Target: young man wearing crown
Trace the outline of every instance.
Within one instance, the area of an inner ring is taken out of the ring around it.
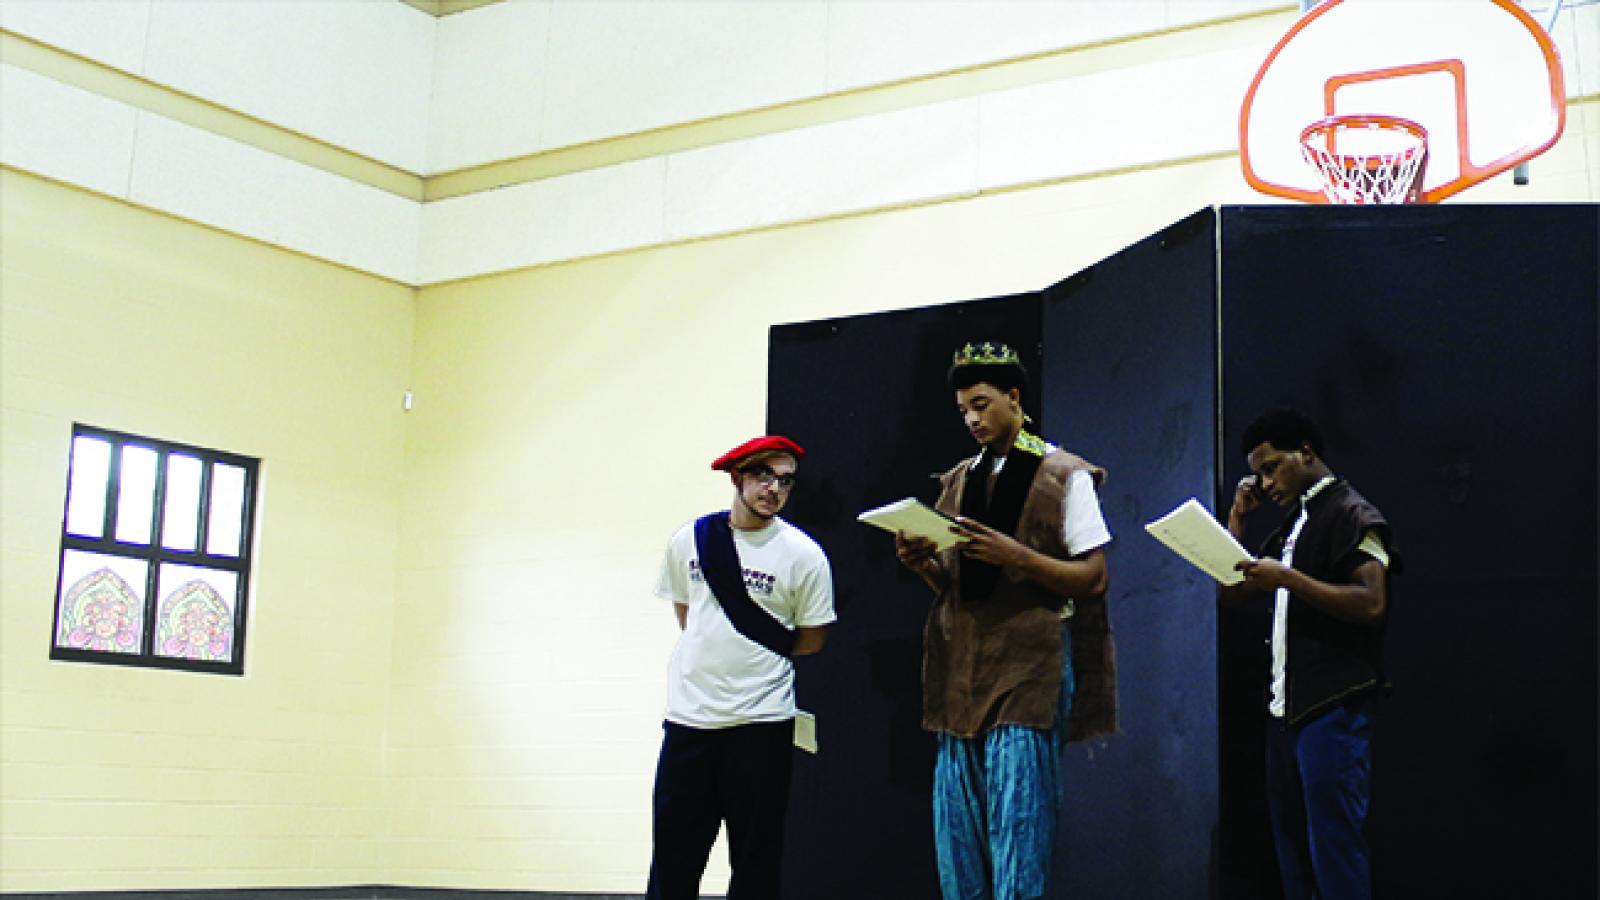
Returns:
[[[682,526],[671,539],[662,566],[656,595],[671,602],[682,632],[670,662],[667,713],[653,796],[653,850],[647,895],[650,900],[694,900],[718,830],[726,823],[731,869],[729,900],[776,900],[780,895],[784,822],[789,789],[795,716],[793,656],[817,653],[823,646],[827,625],[835,620],[830,566],[821,548],[805,533],[778,517],[794,486],[802,448],[783,436],[762,436],[733,448],[712,463],[713,470],[729,472],[734,491],[731,507]]]
[[[937,597],[926,622],[923,670],[924,727],[938,734],[933,800],[937,866],[945,900],[1029,900],[1046,895],[1062,788],[1058,752],[1066,742],[1115,732],[1117,725],[1112,641],[1105,601],[1108,578],[1103,547],[1111,540],[1095,494],[1104,470],[1027,432],[1022,404],[1027,375],[1016,352],[1002,344],[968,344],[955,354],[948,376],[958,410],[981,451],[945,472],[936,508],[956,518],[963,544],[941,553],[926,539],[896,536],[897,557],[927,583]]]

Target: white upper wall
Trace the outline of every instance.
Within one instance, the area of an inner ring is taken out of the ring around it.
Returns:
[[[509,0],[439,19],[392,0],[0,0],[0,27],[414,173],[433,174],[628,134],[1069,47],[1288,5],[1286,0],[741,0]],[[1573,2],[1556,31],[1573,95],[1594,93],[1600,76],[1594,28],[1596,3]]]
[[[935,0],[745,0],[736,3],[699,0],[511,0],[440,20],[428,165],[435,173],[636,132],[1144,32],[1284,5],[1284,0],[1094,0]]]
[[[422,206],[408,199],[207,131],[62,83],[18,66],[0,63],[0,107],[5,117],[0,129],[0,162],[52,179],[407,284],[417,282],[417,250]]]
[[[409,284],[428,284],[572,258],[1156,164],[1191,161],[1235,150],[1237,107],[1250,75],[1292,16],[1292,6],[1267,0],[807,0],[513,0],[438,19],[392,0],[0,0],[0,27],[339,146],[417,171],[453,169],[744,110],[1270,8],[1281,12],[1092,52],[1093,64],[1049,80],[727,141],[422,204],[13,64],[0,65],[0,163]],[[1535,190],[1518,199],[1591,199],[1600,188],[1600,159],[1592,104],[1578,104],[1561,147],[1539,161]],[[1600,0],[1569,3],[1556,30],[1574,97],[1600,93]],[[1257,202],[1241,180],[1211,202]]]
[[[0,27],[160,84],[418,174],[426,165],[428,112],[437,19],[395,0],[0,0]]]
[[[437,19],[395,0],[0,0],[1,28],[415,173],[432,174],[562,147],[1141,32],[1281,5],[1283,0],[1061,0],[937,0],[928,3],[899,0],[512,0]]]

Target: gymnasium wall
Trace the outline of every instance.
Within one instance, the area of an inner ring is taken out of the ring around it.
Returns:
[[[0,505],[0,787],[0,889],[26,891],[370,883],[383,877],[383,765],[404,444],[401,398],[411,364],[415,301],[409,289],[12,172],[0,173]],[[263,458],[243,677],[59,662],[48,659],[72,424],[82,423]]]

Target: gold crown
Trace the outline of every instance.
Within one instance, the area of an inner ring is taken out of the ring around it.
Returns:
[[[952,366],[983,365],[1020,365],[1021,361],[1017,352],[1005,344],[988,342],[977,344],[969,342],[954,353],[952,360]]]

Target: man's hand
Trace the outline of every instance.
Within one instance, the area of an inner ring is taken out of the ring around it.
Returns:
[[[895,536],[896,555],[901,564],[919,575],[936,593],[940,591],[945,577],[944,568],[938,558],[936,546],[932,540],[922,537],[909,536],[904,532],[897,532]]]
[[[1003,567],[1012,568],[1060,599],[1096,596],[1104,593],[1109,586],[1103,550],[1096,548],[1068,559],[1059,559],[1031,548],[1012,537],[985,524],[966,517],[958,517],[955,532],[969,540],[960,547],[964,557]]]
[[[930,563],[937,563],[936,554],[936,545],[930,539],[918,536],[909,536],[901,530],[895,534],[896,555],[901,563],[914,571],[919,571]]]
[[[1033,551],[1012,537],[971,518],[958,517],[954,533],[969,539],[961,548],[961,555],[998,566],[1021,568],[1028,562]]]
[[[1287,586],[1294,570],[1275,559],[1264,558],[1260,559],[1239,561],[1234,568],[1243,573],[1249,585],[1267,591],[1274,591],[1280,587]]]
[[[1237,539],[1243,537],[1243,520],[1261,505],[1262,496],[1256,475],[1249,475],[1239,479],[1228,515],[1227,526]]]
[[[1260,506],[1262,496],[1256,475],[1249,475],[1240,479],[1236,487],[1230,517],[1236,514],[1242,517],[1248,515]]]
[[[1288,588],[1297,598],[1333,617],[1359,625],[1376,626],[1384,620],[1387,607],[1387,573],[1382,563],[1370,557],[1355,569],[1350,583],[1332,583],[1315,579],[1276,560],[1266,558],[1252,561],[1241,561],[1235,567],[1245,575],[1246,581],[1237,587],[1251,587],[1270,594],[1282,586]],[[1224,593],[1235,589],[1223,588]]]

